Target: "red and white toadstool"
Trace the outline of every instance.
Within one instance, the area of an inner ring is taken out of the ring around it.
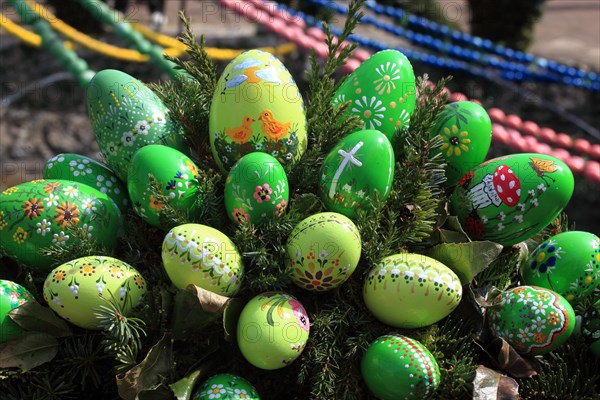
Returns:
[[[491,174],[487,174],[480,183],[471,188],[467,194],[467,197],[470,201],[474,209],[484,208],[492,204],[499,206],[503,203],[510,207],[515,206],[519,201],[521,193],[521,188],[520,181],[511,169],[505,165],[501,165]]]

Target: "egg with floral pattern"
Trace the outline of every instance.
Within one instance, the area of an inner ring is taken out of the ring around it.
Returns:
[[[3,343],[19,336],[24,330],[10,318],[8,313],[12,310],[28,302],[35,301],[34,297],[22,286],[12,281],[0,279],[0,343]]]
[[[574,189],[574,180],[572,172],[564,162],[552,156],[534,153],[523,153],[500,157],[485,162],[463,176],[451,197],[451,213],[457,217],[472,240],[489,240],[506,246],[510,246],[532,237],[543,229],[560,214],[569,201]]]
[[[165,221],[170,208],[192,219],[197,210],[196,205],[197,197],[201,188],[201,184],[195,177],[198,173],[198,168],[190,158],[176,149],[160,145],[148,145],[136,152],[132,159],[127,181],[128,192],[135,210],[147,223],[165,230],[169,228]]]
[[[151,144],[161,144],[175,148],[181,151],[187,151],[188,147],[185,143],[181,126],[170,117],[168,108],[163,104],[159,97],[142,82],[119,70],[106,69],[97,73],[90,82],[87,88],[87,102],[88,112],[93,130],[101,152],[108,165],[122,181],[126,182],[129,165],[135,152],[144,146]]]
[[[470,101],[458,101],[446,105],[438,115],[435,126],[430,133],[431,137],[439,136],[441,140],[440,147],[433,153],[441,153],[446,163],[445,169],[447,180],[446,184],[449,186],[457,184],[462,176],[476,167],[484,161],[490,147],[492,138],[492,126],[490,118],[484,108],[478,104]]]
[[[355,224],[347,217],[338,213],[326,212],[310,216],[299,223],[293,230],[290,235],[286,246],[293,282],[300,287],[312,291],[324,291],[333,289],[346,281],[354,271],[359,261],[361,253],[361,240],[359,231]]]
[[[61,179],[76,182],[90,186],[105,194],[112,199],[122,212],[125,212],[129,203],[128,193],[125,185],[117,178],[116,174],[103,164],[83,155],[67,153],[61,153],[49,159],[44,166],[43,175],[44,179]]]
[[[409,400],[428,399],[440,384],[441,378],[439,366],[430,351],[421,343],[411,338],[400,335],[387,335],[378,338],[370,344],[361,362],[361,372],[364,380],[371,392],[378,398],[384,400],[395,400],[404,399]]]
[[[532,286],[520,286],[504,292],[497,296],[487,310],[489,325],[493,333],[507,341],[518,353],[536,355],[547,353],[555,349],[567,341],[574,329],[576,322],[575,315],[572,307],[566,299],[555,292],[548,289]]]
[[[350,218],[355,218],[357,209],[370,210],[377,191],[380,201],[385,202],[391,191],[395,165],[395,158],[391,143],[384,134],[375,130],[361,130],[345,137],[329,152],[324,161],[320,172],[319,183],[319,193],[328,210],[342,214]]]
[[[582,317],[581,332],[584,337],[590,342],[590,350],[596,357],[600,358],[600,298],[590,307],[586,311]]]
[[[412,66],[407,58],[399,51],[390,49],[381,51],[372,55],[345,79],[332,99],[335,107],[350,101],[346,114],[358,116],[363,124],[362,129],[378,130],[385,134],[389,140],[393,141],[396,130],[406,129],[410,123],[410,118],[415,108],[416,100],[416,90],[415,77]]]
[[[239,55],[227,65],[218,81],[212,100],[210,109],[209,128],[212,153],[220,169],[226,173],[244,155],[254,152],[265,152],[277,159],[282,165],[296,163],[305,151],[307,145],[306,120],[303,99],[294,80],[284,65],[273,55],[260,50],[250,50]]]
[[[162,259],[165,270],[174,285],[180,289],[184,289],[191,284],[198,286],[206,290],[225,296],[233,296],[239,291],[244,273],[244,269],[241,256],[233,242],[223,233],[211,227],[199,224],[185,224],[173,228],[166,235],[162,245]]]
[[[541,243],[532,253],[529,258],[521,267],[521,274],[525,284],[538,286],[550,289],[565,297],[572,305],[576,304],[591,295],[600,282],[600,239],[595,234],[579,231],[571,231],[558,234]]]
[[[272,370],[282,368],[291,363],[300,356],[306,345],[309,335],[310,325],[308,315],[301,303],[292,296],[282,292],[267,292],[256,296],[247,303],[240,315],[237,327],[237,341],[241,352],[247,361],[256,367],[267,370]]]
[[[236,400],[240,399],[255,400],[260,400],[258,393],[254,387],[245,379],[236,375],[225,373],[214,375],[199,385],[191,399],[194,400],[210,400],[214,399],[225,400]]]
[[[87,329],[100,329],[100,319],[97,315],[101,306],[110,306],[108,302],[114,302],[122,311],[125,316],[129,315],[132,309],[138,305],[147,291],[147,285],[144,279],[136,269],[122,261],[111,257],[101,256],[86,256],[65,263],[52,270],[45,280],[43,288],[43,297],[53,311],[63,318],[77,326]]]
[[[11,187],[2,192],[2,201],[0,205],[0,246],[10,258],[46,272],[56,265],[54,260],[45,254],[45,250],[53,246],[69,246],[85,235],[90,240],[111,250],[116,246],[118,238],[122,233],[122,217],[118,207],[107,195],[87,185],[72,181],[58,180],[36,180]]]
[[[248,221],[255,225],[259,225],[269,220],[281,217],[285,211],[289,200],[289,187],[287,177],[283,168],[277,159],[268,154],[257,152],[244,155],[231,169],[225,182],[224,195],[225,207],[229,218],[234,222],[239,223]]]
[[[427,326],[437,322],[451,313],[458,305],[462,296],[462,288],[460,280],[454,272],[438,261],[429,257],[417,254],[403,253],[383,258],[380,262],[371,269],[364,283],[363,292],[364,302],[371,313],[382,322],[388,325],[399,328],[417,328]]]

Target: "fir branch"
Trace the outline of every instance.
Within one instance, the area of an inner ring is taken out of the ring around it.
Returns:
[[[59,357],[56,363],[60,371],[62,376],[68,376],[72,381],[80,383],[83,392],[91,381],[92,388],[97,388],[101,386],[102,380],[101,375],[103,371],[101,367],[104,362],[108,360],[110,356],[103,354],[103,348],[97,339],[98,335],[87,334],[82,336],[67,337],[63,340],[59,349]]]

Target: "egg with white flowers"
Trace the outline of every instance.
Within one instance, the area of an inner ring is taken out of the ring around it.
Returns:
[[[9,317],[8,313],[12,310],[24,304],[35,300],[29,291],[17,283],[7,280],[0,279],[0,343],[3,343],[19,336],[24,330]]]

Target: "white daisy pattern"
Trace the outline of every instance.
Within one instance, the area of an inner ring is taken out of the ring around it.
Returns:
[[[133,132],[129,131],[125,132],[124,132],[121,138],[122,144],[129,147],[132,146],[135,141],[135,135]]]
[[[382,122],[386,109],[382,101],[373,96],[370,99],[363,95],[360,99],[355,100],[351,112],[359,116],[364,123],[363,126],[364,129],[377,129],[382,126]]]
[[[164,125],[166,124],[166,120],[165,113],[159,112],[154,112],[152,116],[152,120],[155,124],[160,125]]]
[[[375,71],[378,76],[378,78],[372,82],[375,84],[375,89],[380,96],[385,93],[390,94],[394,90],[396,90],[396,85],[395,81],[399,81],[401,77],[399,68],[396,64],[388,61],[385,65],[383,64],[375,68]]]
[[[137,122],[135,126],[135,131],[139,134],[143,135],[147,135],[150,129],[150,124],[145,120],[141,120]]]
[[[44,236],[51,230],[50,225],[51,227],[51,222],[46,220],[47,219],[44,219],[40,222],[39,222],[36,224],[37,228],[36,232],[41,235]]]
[[[69,187],[63,188],[63,194],[68,197],[70,198],[74,198],[78,196],[78,190],[77,188],[72,186],[67,186]]]

